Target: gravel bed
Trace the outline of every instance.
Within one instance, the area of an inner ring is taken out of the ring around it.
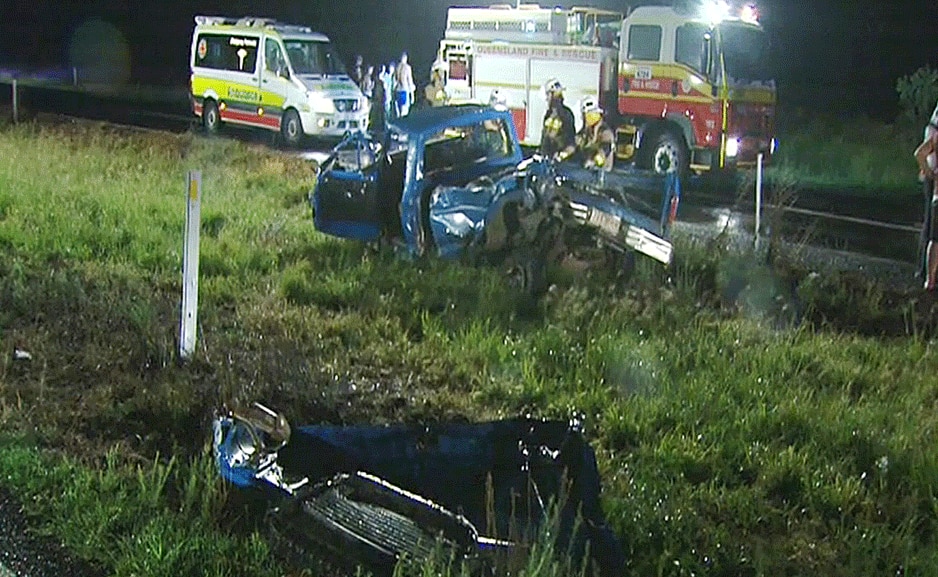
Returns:
[[[77,560],[67,553],[61,545],[53,540],[37,534],[32,530],[21,504],[4,488],[0,486],[0,577],[99,577],[102,573]]]

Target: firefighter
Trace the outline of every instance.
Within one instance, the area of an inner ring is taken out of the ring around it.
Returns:
[[[448,97],[445,90],[445,84],[444,69],[434,64],[431,74],[431,82],[426,86],[424,94],[426,102],[431,106],[442,106],[448,104]]]
[[[563,160],[575,153],[575,121],[572,111],[564,104],[563,87],[559,80],[553,79],[545,83],[545,93],[548,103],[548,109],[545,115],[543,123],[540,147],[540,153],[545,156],[557,160]]]
[[[596,168],[607,171],[611,171],[613,167],[615,139],[614,133],[604,119],[604,113],[594,96],[589,96],[584,99],[581,109],[584,124],[575,137],[577,154],[586,168]]]

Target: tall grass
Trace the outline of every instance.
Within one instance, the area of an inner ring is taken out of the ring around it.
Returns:
[[[890,123],[859,117],[847,119],[812,115],[796,110],[784,110],[780,112],[784,120],[779,127],[779,148],[767,173],[768,180],[780,177],[797,182],[801,187],[810,189],[827,188],[875,197],[919,194],[917,176],[918,170],[912,154],[922,137],[921,127],[913,127],[903,120]]]
[[[678,238],[678,260],[670,271],[641,261],[633,284],[623,291],[601,274],[574,276],[551,291],[536,311],[519,314],[516,300],[497,270],[429,260],[412,262],[314,233],[305,196],[313,175],[305,162],[226,140],[116,133],[98,128],[41,128],[24,126],[0,131],[0,349],[29,351],[32,360],[0,359],[0,482],[14,490],[69,548],[113,574],[283,574],[260,530],[243,520],[216,478],[204,449],[213,410],[223,403],[260,400],[283,411],[293,423],[419,422],[516,416],[583,417],[603,475],[603,504],[628,553],[628,573],[640,575],[843,575],[924,574],[937,565],[938,427],[934,383],[938,358],[927,331],[895,331],[890,323],[908,320],[874,285],[848,284],[777,269],[714,245],[700,246]],[[175,363],[186,170],[203,169],[204,185],[199,348],[192,364]],[[531,577],[570,573],[532,556]],[[921,326],[934,327],[934,313],[924,309]],[[842,315],[854,315],[858,323],[837,323]]]

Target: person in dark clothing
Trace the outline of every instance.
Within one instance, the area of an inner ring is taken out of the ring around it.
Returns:
[[[373,88],[373,94],[370,100],[369,130],[374,133],[383,134],[386,130],[386,126],[387,120],[385,102],[385,84],[380,81],[375,81]]]
[[[552,79],[545,86],[545,93],[548,100],[548,108],[543,121],[540,149],[541,155],[558,160],[564,160],[576,151],[575,138],[576,133],[574,116],[570,108],[564,104],[563,93],[563,87],[559,80]]]
[[[360,87],[364,78],[363,63],[363,58],[361,55],[357,55],[355,59],[355,63],[353,69],[352,67],[351,76],[354,82]]]

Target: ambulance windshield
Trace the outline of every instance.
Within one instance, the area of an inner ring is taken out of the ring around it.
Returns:
[[[320,76],[347,75],[346,71],[341,60],[328,42],[309,40],[288,39],[283,42],[294,73],[301,75],[316,75]]]
[[[766,36],[762,30],[749,26],[725,22],[720,25],[723,53],[727,75],[731,78],[738,81],[767,81],[773,78],[767,62]]]

